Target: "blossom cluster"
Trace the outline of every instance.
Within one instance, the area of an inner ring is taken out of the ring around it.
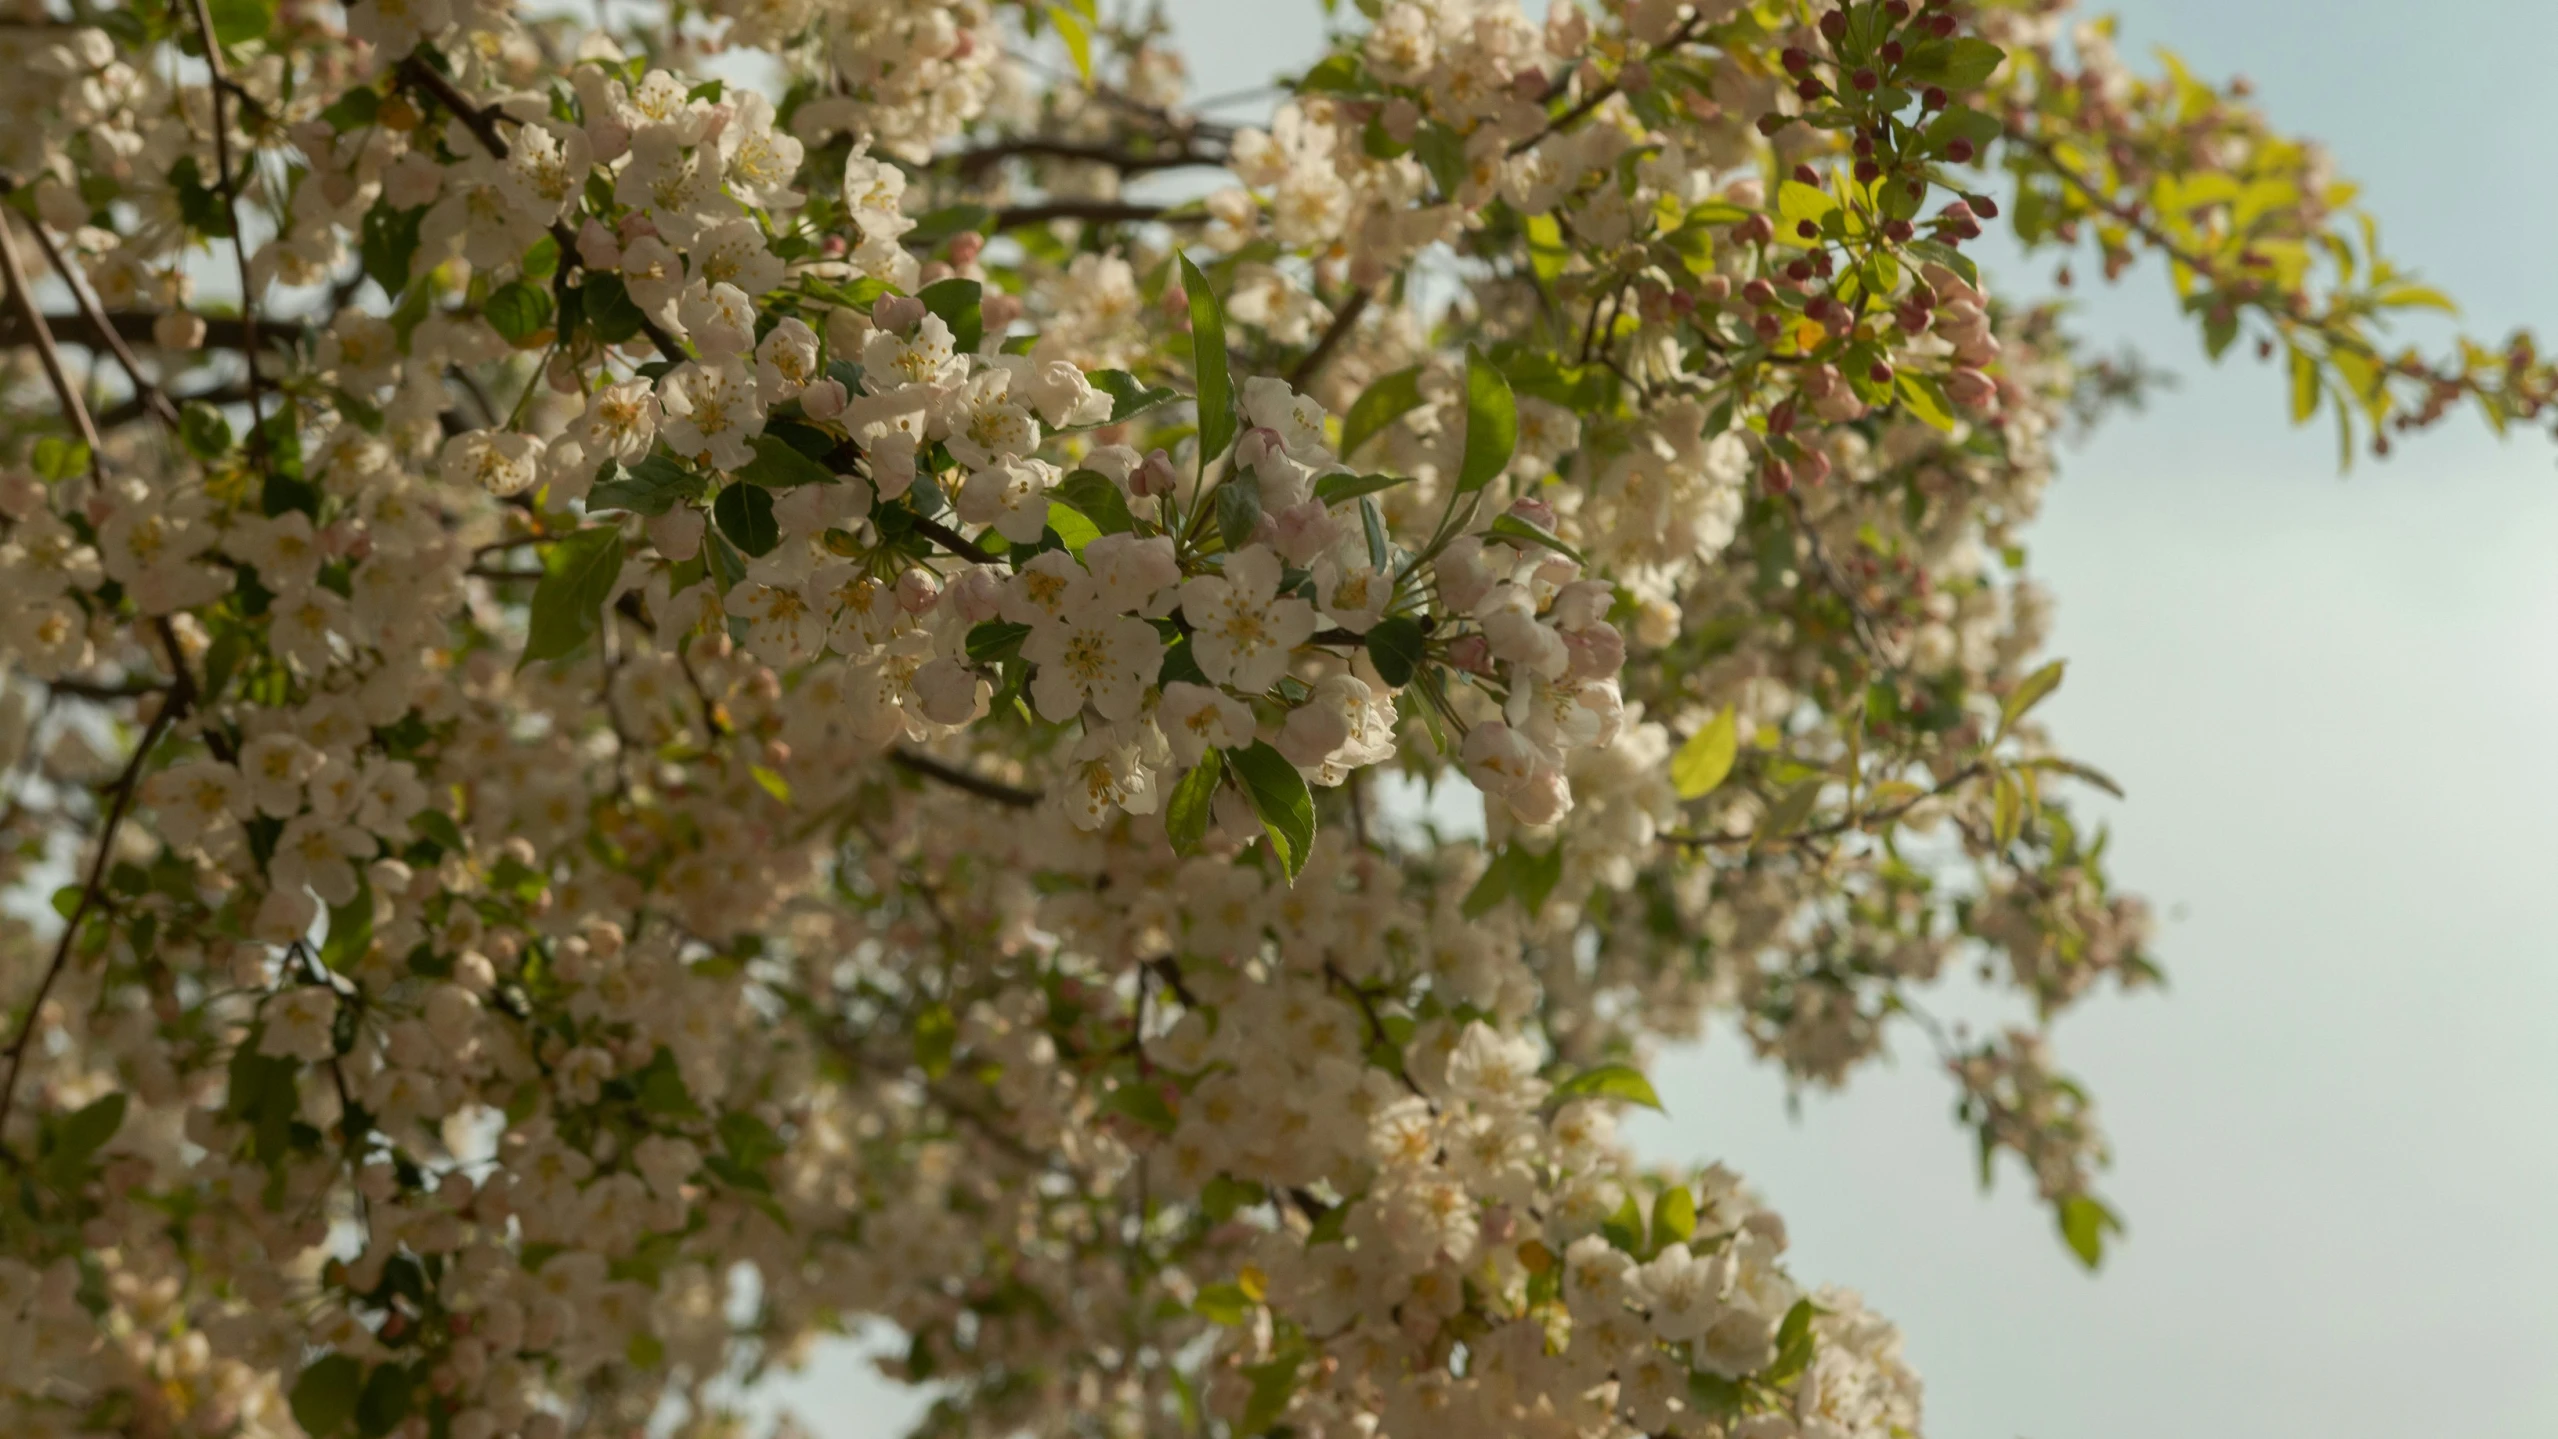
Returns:
[[[1899,1042],[1931,1045],[1986,1156],[2013,1155],[2088,1264],[2121,1225],[2093,1190],[2106,1141],[2046,1032],[2073,1005],[2155,980],[2146,906],[2117,891],[2068,791],[2111,781],[2056,749],[2036,710],[2062,679],[2024,547],[2064,418],[2111,393],[2047,310],[2004,303],[1963,250],[2000,211],[1973,177],[1993,146],[2040,185],[2070,134],[2106,131],[2201,213],[2219,195],[2136,124],[2101,43],[2059,75],[2046,20],[1947,4],[1402,0],[1364,8],[1257,126],[1192,111],[1159,23],[1060,4],[786,0],[584,24],[502,4],[363,0],[345,8],[90,9],[0,30],[11,365],[0,376],[2,882],[53,915],[0,921],[0,1153],[25,1180],[0,1210],[0,1335],[37,1362],[0,1380],[8,1432],[469,1439],[731,1430],[734,1387],[870,1319],[907,1337],[894,1374],[941,1388],[930,1432],[1913,1439],[1921,1393],[1890,1324],[1789,1269],[1786,1224],[1726,1168],[1647,1168],[1614,1138],[1623,1106],[1662,1106],[1643,1060],[1721,1015],[1796,1085],[1840,1085]],[[1972,968],[2015,1012],[1986,1036],[1927,1018],[1930,987]],[[2324,186],[2259,193],[2260,247],[2330,225]],[[2232,111],[2233,160],[2303,180],[2313,167]],[[2017,224],[2046,240],[2107,191],[2086,176]],[[1421,786],[1481,799],[1479,834],[1414,820]],[[1206,167],[1225,179],[1158,203],[1147,176]],[[2308,326],[2314,310],[2232,288],[2236,308]]]

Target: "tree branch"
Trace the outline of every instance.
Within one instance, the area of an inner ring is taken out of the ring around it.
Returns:
[[[900,747],[889,752],[888,759],[895,766],[982,798],[1013,808],[1031,808],[1039,804],[1043,797],[1039,792],[1017,787],[979,775],[921,752]]]
[[[125,310],[106,311],[84,308],[85,313],[44,315],[47,326],[58,342],[112,351],[131,343],[156,344],[154,325],[159,316],[156,312]],[[267,318],[258,321],[253,331],[245,319],[227,317],[205,317],[207,348],[242,349],[253,333],[259,343],[295,344],[309,336],[309,329],[298,322]],[[38,343],[22,319],[14,313],[0,319],[0,347],[17,348]]]
[[[30,230],[54,271],[60,276],[80,307],[84,327],[92,329],[126,374],[137,400],[173,428],[179,420],[178,410],[157,383],[144,375],[136,358],[122,336],[108,320],[86,282],[47,233],[41,220],[30,225]]]
[[[1057,201],[1005,208],[996,212],[992,227],[998,231],[1046,223],[1062,219],[1077,220],[1095,223],[1138,222],[1168,218],[1169,207],[1112,201]]]
[[[1292,389],[1303,391],[1308,382],[1318,373],[1334,351],[1348,336],[1371,301],[1371,291],[1361,287],[1343,302],[1326,329],[1313,346],[1290,371],[1286,381]]]
[[[6,1073],[0,1076],[0,1153],[16,1163],[18,1158],[6,1146],[6,1128],[25,1057],[36,1036],[44,1004],[66,967],[81,929],[102,898],[104,880],[113,859],[116,840],[149,757],[174,723],[192,706],[198,692],[171,625],[163,618],[157,626],[175,674],[169,692],[146,728],[131,757],[110,790],[108,812],[77,903],[67,919],[47,968],[42,976],[6,1054]]]
[[[78,392],[66,372],[43,313],[36,308],[10,224],[0,218],[0,279],[5,279],[9,303],[34,338],[41,364],[66,413],[89,449],[92,475],[102,474],[102,446],[99,432]],[[5,1119],[5,1107],[0,1107],[0,1119]]]
[[[493,158],[503,161],[510,155],[510,146],[497,129],[496,120],[503,112],[473,104],[447,77],[413,53],[394,68],[400,83],[425,91],[466,126]],[[554,289],[564,295],[573,259],[579,255],[576,234],[562,221],[554,220],[548,229],[560,252]],[[643,312],[639,314],[640,328],[663,359],[682,362],[691,356],[652,318]]]

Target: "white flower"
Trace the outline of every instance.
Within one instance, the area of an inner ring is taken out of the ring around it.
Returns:
[[[818,375],[819,341],[809,326],[795,316],[780,320],[756,347],[758,392],[773,404],[800,394]]]
[[[477,430],[454,436],[445,443],[439,461],[439,474],[446,483],[479,488],[503,498],[529,490],[538,480],[542,442],[533,436],[500,430]]]
[[[990,525],[1012,543],[1025,545],[1037,542],[1047,523],[1048,493],[1061,478],[1056,466],[1040,459],[997,457],[989,466],[966,477],[954,506],[962,521],[974,525]]]
[[[286,819],[302,809],[305,783],[320,769],[325,756],[293,734],[274,731],[251,740],[239,750],[239,768],[248,788],[249,797],[261,814]]]
[[[1313,398],[1296,393],[1285,381],[1268,377],[1252,377],[1244,382],[1241,407],[1252,425],[1276,432],[1289,457],[1305,465],[1329,464],[1333,457],[1325,441],[1326,410]]]
[[[300,985],[279,995],[265,1006],[261,1016],[264,1025],[257,1052],[269,1056],[317,1062],[328,1058],[335,1053],[334,1030],[338,1006],[337,996],[326,985]]]
[[[971,471],[986,469],[998,460],[1022,457],[1037,448],[1041,437],[1037,420],[1011,397],[1012,371],[991,367],[973,376],[945,405],[944,418],[948,433],[946,445],[953,458]]]
[[[658,393],[664,416],[661,433],[669,446],[681,454],[721,470],[735,470],[753,457],[752,439],[763,430],[764,410],[753,375],[738,363],[705,366],[687,361],[661,379]]]
[[[1229,556],[1221,574],[1194,577],[1183,584],[1181,609],[1193,628],[1193,653],[1201,669],[1211,680],[1249,692],[1267,691],[1285,672],[1292,651],[1314,633],[1314,610],[1303,600],[1277,596],[1282,565],[1268,546],[1252,545]]]
[[[698,279],[687,286],[679,303],[679,319],[704,360],[722,362],[745,353],[754,345],[755,309],[746,291],[726,282],[706,283]]]
[[[956,355],[953,335],[941,317],[927,313],[911,338],[875,329],[865,337],[861,359],[865,390],[878,395],[903,385],[950,386],[966,377],[966,362]]]
[[[1041,716],[1057,723],[1073,717],[1087,700],[1107,720],[1127,720],[1135,716],[1162,663],[1163,642],[1153,627],[1143,620],[1086,605],[1069,605],[1066,614],[1034,627],[1023,643],[1021,654],[1037,667],[1029,688]]]
[[[1670,1244],[1635,1273],[1632,1286],[1638,1303],[1647,1307],[1653,1332],[1665,1341],[1683,1342],[1703,1336],[1722,1310],[1724,1297],[1732,1286],[1736,1267],[1728,1249],[1707,1260],[1695,1257],[1686,1244]]]
[[[1312,570],[1319,610],[1328,621],[1353,633],[1364,634],[1376,625],[1392,597],[1394,587],[1390,575],[1363,562],[1346,562],[1337,555],[1328,554],[1317,559]]]
[[[786,271],[782,261],[768,250],[761,228],[751,218],[739,217],[712,227],[694,241],[689,256],[690,275],[695,282],[708,286],[729,285],[748,297],[761,296],[780,284]]]
[[[644,458],[654,445],[661,412],[654,389],[647,380],[634,379],[597,386],[578,428],[581,440],[590,455],[632,464]]]
[[[1070,819],[1081,829],[1097,829],[1115,808],[1133,814],[1153,813],[1159,800],[1154,774],[1141,758],[1140,744],[1105,727],[1086,734],[1073,751],[1060,798]]]
[[[1234,748],[1248,744],[1254,738],[1254,717],[1249,706],[1213,688],[1175,680],[1164,685],[1156,718],[1177,761],[1185,767],[1197,764],[1209,748]]]

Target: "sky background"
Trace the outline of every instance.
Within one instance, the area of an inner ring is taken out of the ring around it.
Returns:
[[[2163,273],[2151,267],[2083,298],[2082,329],[2104,348],[2129,342],[2182,385],[2070,451],[2030,544],[2035,570],[2056,595],[2069,681],[2044,711],[2064,746],[2122,780],[2131,798],[2115,807],[2114,877],[2159,905],[2166,994],[2092,1003],[2060,1026],[2063,1059],[2093,1086],[2119,1157],[2105,1188],[2131,1229],[2100,1275],[2080,1272],[2013,1171],[1985,1197],[1922,1042],[1907,1035],[1901,1063],[1788,1116],[1782,1087],[1725,1030],[1656,1067],[1669,1117],[1633,1127],[1647,1158],[1735,1165],[1789,1218],[1797,1276],[1852,1285],[1906,1328],[1934,1439],[2245,1439],[2295,1434],[2334,1439],[2544,1439],[2558,1430],[2558,1229],[2543,1217],[2558,1183],[2558,959],[2541,902],[2558,778],[2545,738],[2557,723],[2558,451],[2529,435],[2501,447],[2468,420],[2340,479],[2330,428],[2289,429],[2278,375],[2240,359],[2216,370],[2175,316]],[[2396,256],[2460,298],[2476,333],[2554,321],[2546,89],[2558,7],[2513,0],[2132,0],[2119,6],[2127,58],[2169,44],[2205,75],[2247,74],[2281,126],[2325,139],[2380,216]],[[1314,0],[1173,0],[1202,95],[1241,89],[1312,52],[1320,30]],[[917,1407],[840,1354],[779,1392],[826,1439],[885,1439]],[[1994,263],[1993,285],[2013,295],[2047,283],[2048,267]]]

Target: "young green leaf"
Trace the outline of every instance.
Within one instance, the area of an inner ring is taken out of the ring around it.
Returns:
[[[1224,774],[1223,752],[1210,747],[1175,787],[1167,803],[1165,823],[1168,840],[1176,854],[1189,855],[1199,851],[1212,818],[1214,796]]]
[[[1421,370],[1416,366],[1393,372],[1374,381],[1351,406],[1343,421],[1339,454],[1346,460],[1369,439],[1421,404],[1423,399],[1419,384]]]
[[[697,499],[709,488],[710,478],[663,455],[650,455],[615,478],[597,483],[590,491],[586,503],[590,512],[624,510],[649,516],[665,515],[678,503]]]
[[[1656,1110],[1664,1109],[1654,1087],[1641,1071],[1623,1064],[1605,1064],[1583,1071],[1556,1085],[1551,1096],[1557,1102],[1588,1098],[1617,1100]]]
[[[760,557],[778,546],[780,536],[771,491],[755,484],[739,483],[722,490],[714,501],[712,515],[720,530],[741,552],[750,557]]]
[[[2056,1218],[2064,1241],[2086,1268],[2093,1270],[2099,1267],[2104,1256],[2107,1234],[2123,1232],[2122,1221],[2104,1203],[2085,1195],[2070,1195],[2061,1201]]]
[[[1679,798],[1684,801],[1699,798],[1719,787],[1729,775],[1737,755],[1737,727],[1734,709],[1727,704],[1705,725],[1687,739],[1673,755],[1670,775]]]
[[[925,287],[917,295],[930,313],[941,318],[952,332],[955,350],[963,354],[976,352],[984,337],[981,285],[977,281],[950,277]]]
[[[1654,1201],[1652,1221],[1653,1247],[1657,1250],[1675,1243],[1684,1243],[1695,1234],[1698,1216],[1693,1192],[1683,1184],[1666,1187]]]
[[[1203,468],[1231,445],[1239,430],[1227,351],[1226,330],[1221,306],[1206,278],[1185,255],[1179,260],[1191,326],[1198,413],[1200,463]]]
[[[1297,769],[1267,742],[1257,741],[1248,748],[1230,751],[1226,760],[1261,821],[1274,855],[1279,859],[1288,883],[1292,885],[1307,863],[1317,826],[1311,791]]]
[[[1136,522],[1119,487],[1102,474],[1088,469],[1079,469],[1070,473],[1052,494],[1053,501],[1065,504],[1088,519],[1100,534],[1124,533],[1135,529]]]
[[[332,1353],[319,1358],[303,1369],[290,1390],[289,1405],[294,1419],[311,1439],[326,1439],[344,1429],[353,1421],[363,1386],[364,1371],[360,1363],[348,1355]]]
[[[1381,678],[1391,687],[1399,689],[1409,684],[1425,655],[1425,639],[1419,623],[1407,614],[1387,617],[1370,629],[1365,638],[1367,651]]]
[[[821,463],[805,454],[778,433],[765,433],[754,440],[754,457],[736,472],[737,478],[759,486],[775,489],[836,482],[836,475]]]
[[[2020,681],[2003,706],[1998,735],[2003,737],[2034,708],[2059,687],[2064,676],[2066,661],[2055,660],[2037,670]]]
[[[548,547],[544,555],[544,573],[531,598],[528,636],[522,664],[559,659],[575,651],[598,630],[601,608],[618,578],[623,560],[622,542],[618,527],[609,524],[580,529]]]
[[[1167,387],[1147,386],[1125,370],[1105,369],[1092,372],[1088,377],[1094,387],[1113,397],[1113,412],[1107,424],[1123,424],[1141,414],[1179,398],[1178,392]]]
[[[1516,450],[1518,426],[1515,400],[1506,377],[1470,345],[1465,370],[1466,432],[1457,488],[1459,494],[1479,491],[1507,468]]]

